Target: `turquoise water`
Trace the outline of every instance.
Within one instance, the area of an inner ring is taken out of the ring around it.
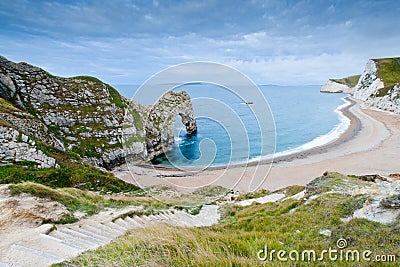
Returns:
[[[178,115],[175,126],[175,142],[171,150],[153,160],[154,164],[182,166],[215,166],[246,162],[269,156],[273,154],[280,155],[298,151],[321,145],[337,138],[346,129],[346,119],[337,111],[338,107],[344,104],[344,94],[324,94],[319,92],[320,86],[259,86],[270,107],[275,125],[275,129],[266,129],[261,137],[260,129],[253,113],[251,104],[244,104],[242,99],[228,90],[210,84],[197,84],[180,86],[173,91],[186,90],[191,96],[197,121],[198,131],[196,135],[187,135]],[[266,109],[265,114],[270,110]]]

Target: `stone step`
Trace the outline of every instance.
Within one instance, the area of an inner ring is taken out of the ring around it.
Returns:
[[[95,239],[102,240],[102,241],[107,243],[112,240],[112,238],[104,235],[102,235],[96,232],[92,231],[89,230],[83,227],[74,227],[76,228],[72,229],[78,232],[91,237]]]
[[[149,216],[145,216],[144,219],[148,219],[149,223],[154,223],[158,220],[157,219],[154,215],[147,215]]]
[[[164,220],[168,220],[171,216],[168,215],[163,213],[159,213],[161,214],[158,214],[161,219]]]
[[[109,227],[114,230],[119,231],[121,234],[122,235],[128,230],[127,228],[115,223],[111,221],[107,222],[105,222],[104,225]]]
[[[175,226],[183,226],[185,227],[190,225],[184,220],[183,219],[181,212],[177,212],[172,216],[171,216],[169,220],[165,221],[168,223]]]
[[[114,222],[119,225],[127,229],[127,230],[132,228],[132,225],[122,219],[123,218],[119,218],[114,221]]]
[[[54,263],[63,261],[64,259],[56,256],[49,253],[46,253],[36,250],[24,246],[18,245],[12,245],[9,255],[6,255],[6,259],[8,262],[12,262],[12,266],[30,267],[33,266],[48,266]]]
[[[110,226],[105,223],[107,222],[104,222],[100,223],[94,226],[100,228],[116,236],[118,236],[124,234],[124,231],[120,229],[115,229],[115,228]]]
[[[125,222],[126,221],[131,224],[132,224],[134,228],[144,228],[145,226],[141,223],[128,216],[125,218]]]
[[[58,242],[64,245],[77,250],[84,250],[85,248],[81,246],[79,246],[70,242],[68,242],[59,238],[52,236],[48,234],[40,234],[41,237],[46,239],[50,239],[54,241]]]
[[[218,206],[216,205],[204,205],[200,211],[200,213],[196,216],[198,221],[199,225],[204,226],[209,226],[218,223],[218,221],[220,217],[218,213]]]
[[[47,253],[64,259],[73,257],[78,255],[82,251],[82,247],[72,246],[69,244],[65,244],[56,239],[50,238],[45,234],[40,233],[37,237],[33,237],[32,239],[18,242],[16,245],[20,245],[43,253]]]
[[[49,235],[67,242],[75,245],[81,247],[86,250],[87,249],[95,248],[98,246],[97,244],[81,238],[75,236],[68,233],[64,232],[61,230],[55,230],[57,231],[52,231]]]
[[[165,221],[165,218],[159,214],[157,214],[153,216],[155,217],[157,221],[161,221],[159,222]]]
[[[143,228],[155,223],[167,223],[171,225],[187,227],[194,227],[210,225],[217,223],[219,218],[217,210],[218,206],[205,204],[198,215],[192,215],[182,211],[168,211],[153,215],[146,215],[121,218],[116,219],[115,222],[109,221],[101,222],[88,219],[83,220],[81,223],[61,226],[57,226],[57,230],[52,231],[53,225],[43,225],[37,228],[32,236],[27,237],[26,240],[18,242],[8,249],[11,251],[6,256],[1,258],[0,267],[11,266],[45,266],[68,259],[75,257],[85,250],[92,249],[108,243],[113,239],[124,234],[127,230],[132,229]]]
[[[132,218],[132,219],[143,225],[147,225],[145,224],[149,221],[143,219],[143,218],[140,217],[136,215],[130,218]]]
[[[142,216],[138,216],[143,222],[144,224],[149,223],[153,220],[149,217],[150,216],[144,215]]]
[[[78,225],[79,228],[83,228],[92,232],[95,233],[99,234],[103,236],[110,237],[115,237],[117,233],[106,227],[103,227],[103,223],[101,221],[89,220],[85,220],[81,222]]]
[[[81,225],[81,227],[79,228],[84,229],[90,231],[100,236],[104,236],[105,238],[110,239],[117,237],[120,234],[110,231],[112,230],[107,230],[98,225],[87,224],[85,225]]]
[[[181,222],[180,226],[184,226],[188,227],[196,225],[196,223],[190,215],[184,212],[177,212],[176,215],[176,219],[180,222]]]
[[[89,236],[91,235],[84,234],[74,229],[72,229],[68,227],[61,229],[64,232],[73,236],[81,239],[86,240],[93,243],[97,245],[103,245],[107,243],[103,240],[96,238]]]
[[[181,222],[176,218],[174,217],[172,218],[168,218],[170,219],[163,221],[166,223],[173,226],[181,226]]]

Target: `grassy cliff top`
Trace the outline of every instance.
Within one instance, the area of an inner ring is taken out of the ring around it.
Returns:
[[[396,84],[400,82],[400,57],[395,57],[397,58],[387,58],[373,59],[373,60],[377,65],[378,73],[378,77],[382,79],[384,82],[385,86],[388,86]]]
[[[350,88],[355,86],[357,83],[361,75],[354,75],[339,79],[331,79],[331,81],[332,81],[349,86]]]

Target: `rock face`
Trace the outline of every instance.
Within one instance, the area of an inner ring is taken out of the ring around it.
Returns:
[[[111,169],[125,162],[126,151],[133,154],[137,159],[146,159],[156,154],[160,147],[165,147],[170,143],[171,131],[168,122],[173,124],[176,115],[180,115],[189,132],[196,132],[196,125],[190,100],[186,93],[168,93],[153,108],[145,107],[121,96],[114,88],[93,77],[81,76],[70,78],[55,77],[43,70],[25,63],[14,63],[0,56],[0,130],[8,135],[0,140],[0,159],[2,164],[12,164],[18,161],[29,161],[36,162],[40,167],[57,166],[56,159],[51,155],[54,148],[69,157],[73,155],[74,160],[82,160],[93,165]],[[125,114],[130,115],[131,126],[124,127],[131,130],[130,136],[134,136],[126,145],[127,151],[122,148],[123,137],[123,124],[127,122]],[[22,136],[27,136],[27,141],[19,142]],[[164,122],[162,127],[158,127],[160,121]]]
[[[366,105],[393,112],[400,114],[400,58],[392,58],[390,59],[373,59],[368,61],[361,77],[354,90],[354,97],[363,101]]]
[[[16,163],[29,161],[41,168],[58,167],[55,159],[46,155],[40,150],[35,146],[35,141],[31,139],[26,135],[19,132],[13,128],[0,126],[0,163],[5,165],[10,162],[14,162]]]
[[[197,132],[197,128],[194,114],[190,98],[190,96],[184,91],[176,93],[171,91],[165,94],[159,99],[157,103],[150,108],[145,124],[147,143],[147,150],[151,158],[152,157],[161,154],[165,148],[174,142],[174,127],[175,119],[178,114],[181,118],[182,122],[185,126],[188,134],[194,134]]]
[[[162,96],[155,104],[145,107],[135,102],[131,102],[125,117],[128,126],[124,128],[124,145],[130,152],[133,161],[138,161],[151,159],[155,156],[162,154],[167,148],[173,144],[174,140],[174,127],[176,116],[180,116],[182,123],[185,125],[187,134],[195,134],[197,131],[197,127],[190,96],[184,91],[177,92],[169,91]]]

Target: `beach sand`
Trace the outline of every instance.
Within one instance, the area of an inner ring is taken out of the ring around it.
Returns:
[[[114,171],[115,175],[125,181],[145,186],[160,184],[166,184],[184,191],[192,191],[199,187],[207,185],[218,185],[241,192],[253,191],[263,188],[273,190],[292,185],[303,185],[320,176],[326,171],[334,171],[342,173],[359,175],[366,174],[379,174],[383,176],[393,173],[400,173],[400,116],[386,112],[362,108],[360,103],[353,99],[349,98],[353,105],[343,108],[342,113],[351,120],[349,128],[336,140],[326,145],[275,159],[273,163],[269,161],[231,166],[207,169],[199,172],[187,172],[162,168],[153,168],[137,166],[130,166],[129,171]]]

